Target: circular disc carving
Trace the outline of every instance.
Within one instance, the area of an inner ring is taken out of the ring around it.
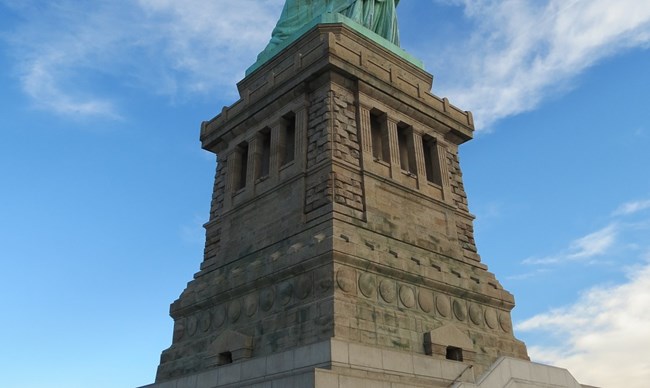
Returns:
[[[374,275],[367,273],[362,273],[359,278],[359,288],[362,294],[367,297],[370,298],[374,297],[376,293],[376,279]]]
[[[492,329],[496,329],[498,324],[497,317],[496,313],[494,309],[487,309],[484,314],[485,316],[485,320],[488,326]]]
[[[332,277],[329,272],[325,271],[320,271],[315,274],[317,281],[316,279],[317,288],[316,292],[326,292],[331,289],[333,281]]]
[[[305,299],[310,295],[312,286],[313,284],[311,274],[305,274],[300,276],[295,280],[296,284],[295,292],[296,296],[300,299]]]
[[[389,280],[384,279],[380,282],[379,289],[380,294],[383,300],[388,303],[393,303],[396,299],[396,287],[394,282]]]
[[[454,300],[453,305],[453,310],[454,314],[458,320],[463,321],[467,318],[467,314],[466,309],[463,303],[462,303],[458,300]]]
[[[347,269],[341,269],[337,271],[336,280],[338,285],[340,289],[347,293],[351,293],[355,288],[355,274],[353,270]]]
[[[469,311],[469,315],[470,319],[474,324],[479,325],[481,324],[483,315],[482,312],[481,308],[476,304],[471,304],[470,307]]]
[[[280,285],[278,295],[279,302],[283,305],[284,305],[288,304],[291,299],[293,291],[293,287],[290,282],[285,282]]]
[[[400,288],[399,292],[400,300],[405,307],[411,308],[415,306],[415,295],[413,289],[407,286],[402,285]]]
[[[236,322],[239,318],[241,314],[241,304],[239,300],[235,300],[230,303],[230,304],[228,308],[228,316],[230,320],[232,323]]]
[[[226,314],[225,307],[223,305],[216,307],[213,311],[212,317],[213,319],[213,326],[214,328],[218,328],[222,326],[225,321],[226,317]]]
[[[206,332],[209,328],[212,320],[211,314],[209,311],[206,311],[202,312],[199,318],[199,328],[202,332]]]
[[[512,330],[512,326],[509,315],[505,313],[499,313],[499,317],[498,319],[501,327],[504,332],[508,333]]]
[[[260,292],[260,308],[265,312],[270,310],[273,305],[275,295],[272,287],[270,287],[265,289]]]
[[[449,316],[451,312],[451,307],[450,302],[448,297],[444,295],[437,295],[436,300],[436,308],[439,314],[443,316],[444,317],[449,317]]]
[[[197,321],[196,316],[190,316],[186,321],[187,327],[187,331],[189,335],[189,336],[193,336],[196,332],[198,324]]]
[[[174,341],[177,341],[183,338],[185,330],[185,319],[181,319],[177,321],[176,321],[174,325],[173,336]]]
[[[418,294],[418,299],[419,305],[422,310],[427,313],[431,312],[433,309],[433,295],[431,291],[423,289],[420,289],[419,293]]]
[[[245,303],[245,314],[250,317],[254,315],[256,313],[257,309],[257,299],[258,299],[256,294],[252,294],[247,296],[244,303]]]

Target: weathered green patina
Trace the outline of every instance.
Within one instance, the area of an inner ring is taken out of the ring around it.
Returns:
[[[286,0],[281,16],[272,34],[271,40],[265,49],[258,55],[257,62],[246,71],[248,75],[313,26],[317,24],[338,22],[346,24],[358,30],[366,36],[401,56],[405,56],[403,50],[399,49],[399,35],[396,11],[396,7],[400,0]],[[409,60],[413,61],[412,56]]]

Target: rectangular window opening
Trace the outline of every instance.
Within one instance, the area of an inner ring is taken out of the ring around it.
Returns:
[[[423,136],[423,147],[425,162],[426,176],[428,181],[437,185],[442,185],[442,179],[441,170],[438,151],[437,145],[437,141],[433,138],[429,136]]]
[[[384,114],[377,112],[371,112],[370,117],[371,136],[373,157],[378,160],[389,162],[390,156],[388,136],[386,122],[386,117]]]
[[[280,165],[282,166],[294,161],[295,157],[295,150],[296,128],[296,116],[292,111],[286,115],[282,117],[284,122],[281,143],[281,161]]]
[[[232,357],[232,353],[229,351],[221,353],[218,354],[217,366],[229,364],[233,362]]]
[[[413,137],[412,128],[404,124],[400,124],[398,127],[398,144],[401,169],[405,171],[413,174],[417,173],[413,143]]]
[[[450,360],[459,361],[463,362],[463,358],[462,349],[457,347],[449,346],[448,346],[446,350],[446,359]]]
[[[243,141],[238,147],[237,151],[238,167],[238,171],[235,171],[235,176],[237,180],[234,186],[236,191],[243,189],[246,185],[247,176],[248,158],[248,143]]]
[[[260,147],[258,155],[258,170],[256,178],[258,179],[269,175],[270,165],[271,141],[271,135],[270,128],[264,128],[259,134],[259,143],[258,143]]]

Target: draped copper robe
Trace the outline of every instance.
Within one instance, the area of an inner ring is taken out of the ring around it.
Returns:
[[[318,16],[328,12],[339,13],[346,16],[395,44],[399,46],[399,34],[395,9],[400,0],[287,0],[284,7],[279,21],[273,31],[271,40],[263,52],[268,52],[286,40],[301,28]]]

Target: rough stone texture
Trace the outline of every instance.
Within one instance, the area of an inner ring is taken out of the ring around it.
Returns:
[[[515,300],[479,260],[458,158],[458,146],[473,137],[472,115],[429,93],[433,77],[342,25],[318,26],[238,84],[241,99],[201,127],[202,147],[219,155],[209,222],[206,226],[205,256],[201,268],[170,308],[175,330],[171,347],[162,353],[156,380],[161,387],[167,382],[195,378],[183,386],[277,386],[282,379],[297,378],[308,386],[362,386],[360,381],[383,381],[385,386],[447,386],[471,364],[471,382],[503,355],[528,360],[525,345],[513,336],[510,314]],[[301,369],[296,366],[316,345],[333,340],[323,359]],[[381,131],[390,158],[379,160],[373,155],[373,132]],[[445,360],[448,347],[463,343],[463,362]],[[425,138],[434,140],[437,153],[427,155],[423,142]],[[265,372],[255,381],[254,363],[264,359]],[[197,384],[215,371],[220,383]],[[427,169],[437,168],[438,181],[428,181]],[[335,355],[344,344],[347,362],[340,362]],[[448,343],[437,333],[455,333],[457,339]],[[371,117],[380,117],[381,127],[373,127]],[[418,368],[434,363],[438,367],[418,372]],[[225,340],[224,335],[240,339],[239,343]],[[270,134],[270,144],[259,140]],[[297,357],[298,348],[307,353]],[[314,372],[314,364],[324,371]]]

